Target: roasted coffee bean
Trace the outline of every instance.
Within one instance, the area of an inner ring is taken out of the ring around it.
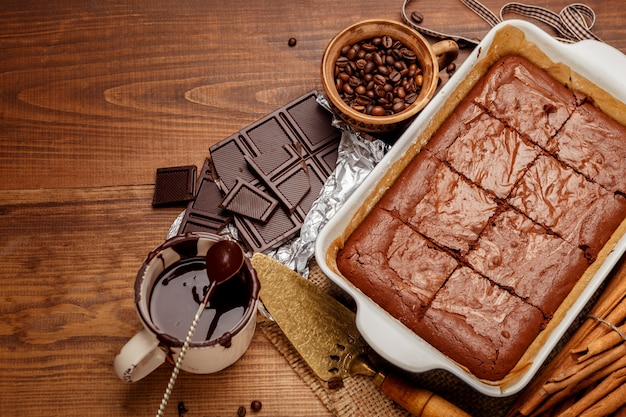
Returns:
[[[406,49],[402,51],[402,58],[403,58],[407,61],[411,62],[415,62],[417,58],[416,54],[414,52],[407,49]]]
[[[328,388],[331,390],[336,390],[343,387],[344,385],[343,379],[340,377],[332,377],[328,382]]]
[[[189,411],[186,407],[183,401],[180,401],[177,406],[178,412],[179,417],[182,417]]]
[[[361,80],[359,77],[355,76],[351,76],[348,81],[349,85],[354,88],[360,85],[361,84]]]
[[[373,56],[374,62],[376,66],[382,66],[384,63],[385,65],[385,60],[381,54],[377,52],[373,54]]]
[[[363,43],[362,46],[361,46],[364,51],[369,52],[373,52],[377,50],[378,49],[374,44],[370,43]]]
[[[415,11],[414,10],[411,14],[411,20],[417,24],[418,24],[422,23],[423,19],[424,18],[422,13]]]
[[[240,417],[245,417],[247,412],[245,407],[243,406],[239,406],[237,412],[237,416]]]
[[[374,61],[368,61],[363,69],[365,74],[369,74],[372,72],[376,69],[376,65]]]
[[[291,47],[292,47],[296,46],[297,42],[297,39],[293,37],[291,38],[289,38],[288,42],[288,46]]]
[[[389,49],[393,47],[394,41],[390,36],[386,35],[382,37],[382,45],[385,49]]]
[[[340,68],[345,68],[348,64],[349,60],[348,58],[344,56],[340,56],[336,61],[335,65],[339,67]]]
[[[262,405],[261,401],[255,400],[251,402],[250,407],[253,411],[260,411],[262,407]]]
[[[393,113],[398,113],[404,110],[405,109],[405,105],[404,101],[399,101],[395,103],[394,103],[392,107],[392,110],[395,112]]]
[[[446,67],[446,72],[449,74],[451,74],[455,72],[456,70],[456,64],[453,62]]]
[[[410,104],[414,103],[417,98],[418,95],[416,93],[412,93],[408,95],[407,95],[405,99],[405,103]]]
[[[393,114],[403,111],[416,100],[424,78],[415,53],[402,43],[389,36],[382,36],[361,41],[342,47],[340,56],[336,61],[334,70],[335,84],[341,98],[350,107],[358,111],[378,116]]]
[[[371,114],[375,116],[382,116],[385,114],[385,110],[384,107],[380,106],[373,106],[371,110]]]
[[[386,82],[386,78],[384,75],[380,74],[376,74],[373,78],[374,83],[378,85],[384,85]]]

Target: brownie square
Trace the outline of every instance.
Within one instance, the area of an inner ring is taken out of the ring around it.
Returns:
[[[497,204],[484,190],[470,183],[458,174],[454,172],[446,165],[442,163],[430,179],[428,192],[424,196],[413,208],[412,212],[407,221],[417,230],[425,236],[440,245],[459,253],[466,253],[470,246],[477,240],[479,235],[497,208]]]
[[[539,151],[537,147],[524,140],[513,130],[508,128],[500,121],[484,113],[466,123],[468,129],[459,136],[446,152],[446,160],[456,170],[481,187],[492,192],[499,198],[507,197],[514,185],[537,156]]]
[[[589,103],[585,103],[577,109],[559,133],[555,137],[548,149],[550,152],[554,152],[560,160],[611,191],[626,194],[626,186],[623,181],[626,176],[626,127],[615,121]]]
[[[544,228],[513,209],[508,209],[493,219],[482,234],[475,248],[467,255],[467,259],[473,268],[500,286],[509,289],[521,298],[540,309],[546,317],[550,318],[589,265],[582,250],[553,234],[548,234]]]
[[[384,210],[375,209],[364,220],[361,227],[348,238],[349,249],[341,250],[337,258],[337,266],[347,277],[360,276],[359,288],[368,296],[375,297],[380,305],[401,321],[414,319],[430,301],[440,287],[457,265],[457,261],[449,254],[438,249],[408,226]]]
[[[541,311],[492,283],[477,273],[466,267],[461,267],[455,271],[435,297],[431,305],[426,312],[419,330],[427,341],[454,360],[461,362],[472,369],[475,376],[495,381],[501,379],[512,369],[543,326],[544,320]]]
[[[584,176],[565,166],[551,156],[541,155],[533,166],[527,171],[511,194],[510,203],[536,222],[543,225],[571,243],[585,249],[589,260],[595,260],[597,254],[626,215],[626,199],[603,188],[599,185],[587,180]]]
[[[523,58],[516,56],[507,56],[492,66],[486,76],[481,79],[470,93],[474,101],[485,108],[491,114],[522,134],[527,134],[531,141],[545,148],[550,139],[555,135],[576,108],[576,98],[572,92],[559,83],[545,72]]]

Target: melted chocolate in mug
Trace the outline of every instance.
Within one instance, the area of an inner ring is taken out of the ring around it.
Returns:
[[[209,283],[204,258],[198,257],[184,260],[171,266],[163,272],[154,285],[150,300],[150,316],[157,329],[164,333],[181,340],[185,340],[193,319],[208,288]],[[200,319],[192,340],[194,342],[201,342],[218,338],[235,327],[243,317],[248,303],[250,294],[241,272],[217,287]]]

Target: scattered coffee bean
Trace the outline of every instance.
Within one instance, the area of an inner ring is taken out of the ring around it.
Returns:
[[[342,100],[349,106],[355,110],[369,115],[382,116],[400,113],[416,100],[423,83],[423,76],[416,54],[403,43],[388,36],[384,36],[363,40],[343,47],[334,67],[335,86]]]
[[[449,74],[451,74],[455,72],[456,70],[456,64],[453,62],[446,67],[446,72]]]
[[[177,406],[178,412],[179,417],[182,417],[186,412],[187,414],[188,410],[185,405],[184,402],[180,401]]]
[[[328,380],[328,388],[332,390],[335,390],[343,387],[344,385],[343,379],[340,377],[334,377]]]
[[[288,42],[288,46],[291,47],[297,46],[296,45],[297,43],[297,39],[293,37],[289,38]]]
[[[422,23],[423,19],[424,18],[422,13],[415,11],[411,13],[411,20],[417,24],[418,24]]]
[[[237,411],[237,416],[240,417],[244,417],[246,414],[246,408],[243,406],[239,406],[238,410]]]
[[[261,401],[257,400],[255,400],[251,402],[250,407],[252,410],[256,412],[261,410],[262,406],[262,405]]]

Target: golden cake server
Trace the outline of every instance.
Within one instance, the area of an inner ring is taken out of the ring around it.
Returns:
[[[260,297],[265,307],[294,347],[321,380],[328,381],[353,375],[365,375],[373,378],[373,382],[389,397],[415,416],[422,417],[469,417],[469,415],[444,399],[428,391],[416,387],[399,377],[391,374],[387,375],[373,367],[366,354],[367,346],[357,330],[354,313],[315,285],[281,263],[263,254],[257,253],[252,256],[252,262],[261,283]]]

